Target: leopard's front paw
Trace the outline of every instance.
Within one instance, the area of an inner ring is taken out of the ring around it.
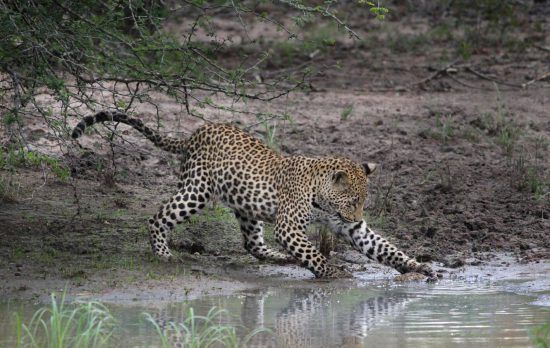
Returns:
[[[436,272],[427,264],[423,263],[419,263],[413,259],[409,259],[403,266],[396,269],[403,274],[413,272],[418,273],[424,275],[428,277],[427,281],[430,282],[436,281],[442,276]]]
[[[438,273],[433,270],[429,265],[424,263],[421,263],[417,265],[416,269],[414,269],[414,271],[422,274],[427,276],[428,277],[427,281],[429,282],[433,282],[438,280],[441,276],[442,275]]]

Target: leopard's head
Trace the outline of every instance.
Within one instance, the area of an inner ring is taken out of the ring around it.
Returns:
[[[367,196],[367,190],[368,176],[376,169],[376,165],[372,163],[368,163],[360,165],[348,160],[339,160],[327,170],[323,170],[323,176],[315,198],[314,205],[330,215],[337,216],[344,222],[356,222],[363,220],[363,210]]]

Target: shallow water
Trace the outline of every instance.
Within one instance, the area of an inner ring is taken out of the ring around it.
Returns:
[[[397,284],[391,281],[335,282],[331,283],[315,282],[287,282],[281,287],[269,287],[228,296],[207,297],[195,300],[173,303],[143,303],[107,304],[123,330],[118,347],[141,347],[158,346],[158,339],[151,325],[143,320],[142,312],[149,312],[162,327],[168,322],[181,322],[192,306],[197,314],[206,314],[212,306],[225,309],[230,313],[221,322],[238,326],[238,333],[243,336],[255,328],[269,328],[273,333],[262,333],[252,338],[248,346],[289,347],[364,347],[368,346],[451,347],[493,346],[498,347],[521,347],[530,346],[529,331],[534,326],[550,322],[550,307],[533,304],[548,297],[549,291],[545,290],[525,294],[516,289],[525,289],[528,281],[500,281],[495,283],[460,280],[444,280],[436,284],[418,283]],[[24,312],[27,317],[38,307],[29,304],[4,302],[0,307],[0,347],[9,347],[13,345],[12,315],[14,311]]]

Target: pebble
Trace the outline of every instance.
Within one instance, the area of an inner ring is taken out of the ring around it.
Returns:
[[[399,282],[407,282],[418,281],[422,281],[426,279],[426,276],[423,275],[415,272],[410,272],[412,273],[407,273],[398,275],[394,277],[394,281]]]
[[[465,263],[464,260],[460,259],[451,259],[449,260],[445,260],[444,262],[446,266],[446,267],[453,268],[458,268],[464,266]]]

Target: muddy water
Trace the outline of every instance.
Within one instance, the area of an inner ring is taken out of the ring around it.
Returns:
[[[502,347],[529,347],[529,329],[537,325],[550,322],[549,291],[543,288],[549,283],[544,279],[533,286],[533,280],[509,280],[490,282],[462,278],[457,280],[444,280],[436,284],[417,283],[397,284],[389,280],[321,283],[304,281],[286,282],[275,287],[269,287],[237,293],[230,296],[216,296],[174,303],[129,302],[107,305],[121,326],[118,337],[122,347],[140,347],[159,346],[155,330],[143,320],[142,312],[149,312],[162,325],[169,321],[177,322],[183,320],[191,307],[199,314],[204,314],[213,306],[227,310],[230,314],[222,319],[223,323],[237,325],[242,336],[256,328],[267,328],[273,332],[259,334],[249,342],[249,346],[290,347],[361,347],[366,346],[449,347],[495,346]],[[0,308],[1,335],[0,346],[10,347],[14,339],[8,328],[12,311],[17,310],[30,315],[36,306],[19,303],[5,303]]]
[[[261,335],[252,340],[251,344],[261,346],[309,347],[360,346],[408,346],[413,347],[476,346],[523,347],[529,344],[528,331],[530,327],[550,321],[550,311],[546,308],[531,305],[533,297],[504,292],[493,286],[481,287],[452,283],[438,286],[394,286],[384,285],[350,289],[327,288],[311,289],[294,288],[280,289],[265,289],[257,292],[222,298],[210,298],[187,303],[203,313],[213,305],[227,309],[236,316],[232,323],[241,324],[250,329],[264,327],[272,330],[274,335]],[[178,312],[180,306],[176,305],[170,309]]]

